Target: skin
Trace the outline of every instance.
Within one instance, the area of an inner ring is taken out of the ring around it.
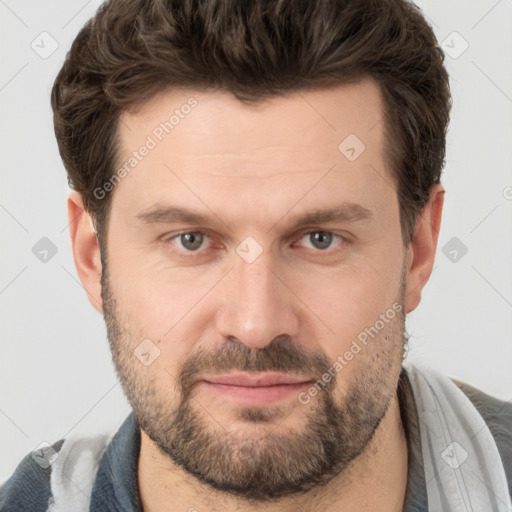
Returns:
[[[245,105],[226,93],[173,90],[161,94],[131,113],[123,112],[119,130],[122,162],[144,143],[149,133],[192,96],[199,104],[114,188],[107,244],[109,269],[102,268],[99,244],[79,194],[73,191],[67,199],[75,266],[92,305],[105,316],[113,358],[126,395],[142,428],[138,473],[139,494],[145,511],[181,510],[238,511],[337,510],[402,511],[407,479],[407,448],[396,391],[403,356],[405,315],[417,307],[433,266],[443,206],[443,186],[434,186],[407,248],[403,246],[395,181],[385,163],[382,101],[378,86],[369,79],[320,91],[309,91],[268,100],[257,106]],[[206,374],[272,370],[318,380],[349,349],[356,338],[396,304],[403,307],[324,387],[304,405],[295,394],[271,405],[243,407],[209,389],[201,380]],[[322,209],[342,203],[359,203],[372,213],[368,220],[318,222],[290,230],[292,218],[312,209]],[[135,217],[159,203],[178,206],[199,212],[211,218],[205,225],[180,222],[147,224]],[[337,148],[348,134],[356,134],[367,148],[355,161],[349,161]],[[263,252],[250,264],[235,250],[250,235]],[[133,353],[145,338],[160,352],[151,364],[145,366]],[[195,253],[177,233],[183,231],[208,233]],[[312,234],[321,231],[335,234],[329,247],[321,249]]]

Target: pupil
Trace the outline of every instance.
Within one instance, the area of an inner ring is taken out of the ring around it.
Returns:
[[[202,235],[199,233],[187,233],[182,235],[181,234],[181,238],[183,246],[188,249],[193,250],[197,249],[201,246],[202,242]]]
[[[331,234],[323,232],[314,232],[316,233],[312,233],[313,243],[316,246],[320,249],[324,249],[328,248],[331,242],[332,237]]]

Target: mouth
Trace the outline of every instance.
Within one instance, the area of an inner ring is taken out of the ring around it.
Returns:
[[[249,374],[233,374],[218,376],[205,377],[201,382],[207,391],[234,401],[241,405],[263,406],[295,396],[312,383],[312,379],[308,377],[301,377],[267,372],[253,375]]]

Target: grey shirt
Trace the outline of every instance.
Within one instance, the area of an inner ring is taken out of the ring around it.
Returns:
[[[142,511],[138,490],[137,467],[140,448],[140,431],[133,413],[131,413],[109,443],[100,462],[91,496],[90,511],[97,512],[118,512]],[[428,511],[427,489],[429,482],[425,481],[419,431],[419,421],[412,388],[404,369],[399,380],[398,392],[402,421],[405,429],[408,447],[408,479],[403,512]],[[20,463],[11,477],[0,489],[0,512],[46,511],[51,500],[51,489],[50,484],[51,466],[44,470],[28,454]],[[512,497],[512,403],[496,399],[469,385],[452,379],[469,398],[485,420],[495,440],[505,468],[510,492]],[[52,446],[58,453],[64,440],[60,440]]]

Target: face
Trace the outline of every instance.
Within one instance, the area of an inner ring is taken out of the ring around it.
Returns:
[[[102,275],[103,310],[116,369],[139,424],[169,462],[167,467],[184,470],[209,486],[249,499],[263,501],[303,492],[338,475],[367,447],[395,392],[402,361],[404,333],[405,254],[401,236],[396,185],[384,159],[383,109],[378,88],[371,81],[363,81],[325,90],[291,95],[248,107],[225,93],[176,90],[159,95],[135,112],[122,114],[120,160],[131,170],[114,186],[107,244],[108,256]],[[216,385],[206,380],[234,374],[255,375],[273,371],[295,379],[299,383],[235,394],[236,386]]]

